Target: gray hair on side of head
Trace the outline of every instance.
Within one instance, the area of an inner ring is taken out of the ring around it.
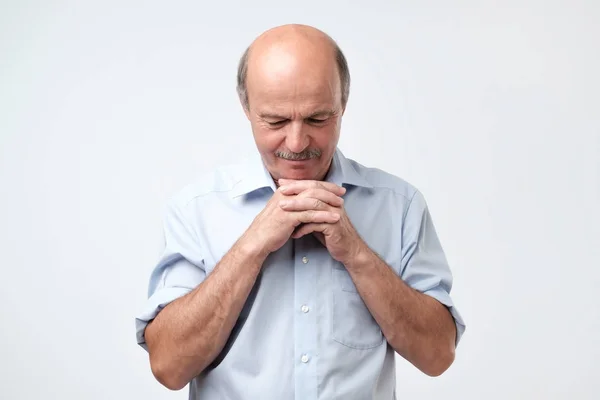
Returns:
[[[341,99],[342,107],[345,108],[349,97],[350,87],[350,73],[346,57],[335,41],[331,40],[335,51],[335,57],[341,84]],[[239,61],[237,75],[237,92],[240,100],[245,110],[249,110],[249,102],[246,82],[248,69],[248,62],[250,47],[248,47],[243,54]]]

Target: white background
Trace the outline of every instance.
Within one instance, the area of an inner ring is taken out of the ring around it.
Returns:
[[[0,399],[187,399],[187,390],[172,393],[153,380],[145,352],[135,344],[134,317],[144,303],[148,277],[161,248],[160,214],[166,198],[210,168],[248,154],[254,143],[234,90],[237,60],[247,45],[263,30],[294,21],[317,26],[333,36],[348,56],[353,84],[339,144],[347,156],[403,177],[424,192],[456,279],[452,295],[468,325],[453,366],[440,378],[428,378],[406,362],[398,359],[398,399],[594,399],[600,388],[600,311],[597,292],[600,287],[600,26],[599,1],[388,1],[306,2],[261,1],[247,2],[19,1],[0,1]]]

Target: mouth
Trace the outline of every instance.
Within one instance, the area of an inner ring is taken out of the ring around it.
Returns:
[[[301,166],[304,165],[308,164],[314,161],[315,160],[314,158],[300,159],[296,160],[284,159],[282,158],[281,160],[291,165]]]
[[[313,160],[313,158],[297,159],[287,159],[283,158],[281,159],[290,162],[307,162]]]

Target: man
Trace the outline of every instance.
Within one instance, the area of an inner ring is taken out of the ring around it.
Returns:
[[[341,124],[349,92],[349,75],[345,57],[332,39],[317,29],[297,24],[273,28],[257,38],[242,57],[238,73],[238,92],[245,113],[250,122],[260,158],[217,169],[178,193],[168,204],[165,222],[166,249],[151,276],[147,308],[137,318],[137,342],[148,350],[153,374],[164,386],[177,391],[190,383],[190,399],[395,399],[394,353],[398,353],[426,374],[437,377],[453,363],[455,347],[465,327],[450,298],[452,277],[422,195],[405,181],[376,169],[367,168],[345,157],[337,147]]]

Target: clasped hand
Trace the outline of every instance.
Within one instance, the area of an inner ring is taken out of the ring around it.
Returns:
[[[352,258],[361,247],[362,240],[351,223],[343,207],[344,201],[342,197],[347,189],[328,182],[301,180],[293,180],[279,179],[280,186],[267,205],[255,219],[249,229],[250,236],[255,238],[267,252],[273,252],[280,248],[290,237],[296,239],[300,238],[308,234],[312,234],[325,246],[332,257],[338,261],[344,263]]]

